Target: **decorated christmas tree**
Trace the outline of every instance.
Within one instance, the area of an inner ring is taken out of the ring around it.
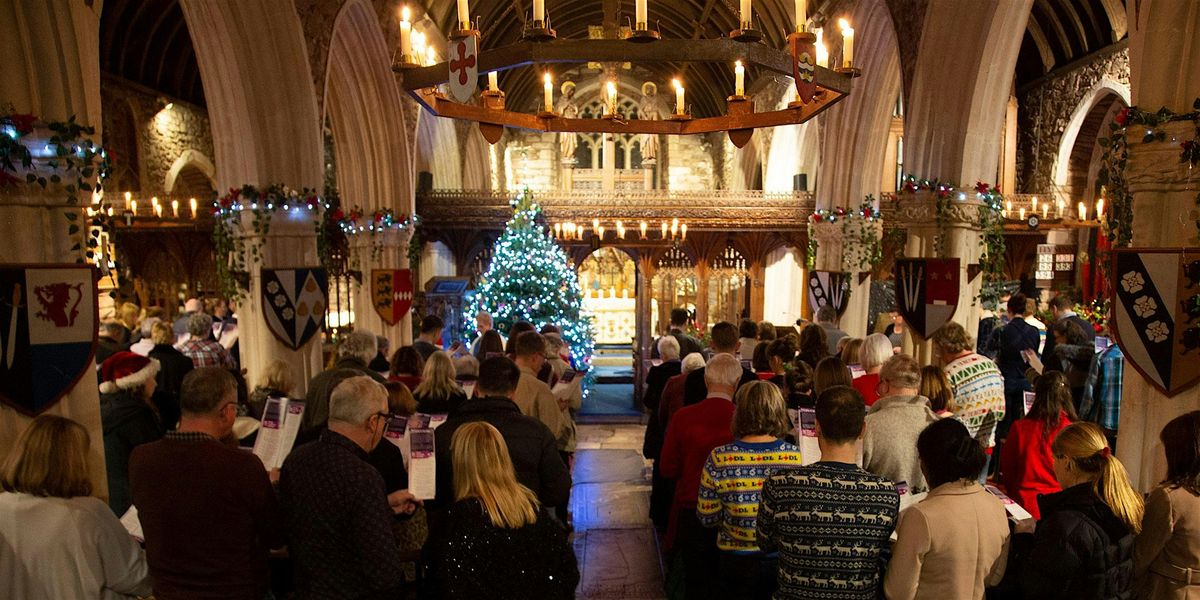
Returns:
[[[495,244],[491,263],[475,290],[473,299],[467,308],[464,320],[467,330],[474,334],[476,329],[474,316],[481,310],[492,314],[495,329],[505,334],[516,321],[528,321],[538,329],[551,323],[561,328],[563,339],[570,346],[572,366],[578,369],[586,368],[590,361],[594,346],[590,317],[582,314],[582,296],[577,276],[566,255],[549,234],[541,217],[541,207],[535,203],[529,190],[525,189],[513,201],[514,215]]]

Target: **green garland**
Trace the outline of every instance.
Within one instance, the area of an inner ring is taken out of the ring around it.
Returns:
[[[814,233],[814,225],[821,223],[832,223],[840,221],[843,241],[851,237],[851,224],[858,223],[857,244],[853,245],[854,258],[849,260],[854,271],[871,271],[882,262],[882,242],[874,227],[868,225],[880,220],[880,214],[876,206],[876,198],[872,195],[867,195],[857,209],[848,209],[841,207],[830,209],[817,209],[809,218],[808,247],[807,264],[810,269],[814,268],[819,244]],[[850,252],[843,248],[843,262]]]
[[[984,278],[978,298],[986,306],[999,302],[1000,294],[999,282],[1004,281],[1004,269],[1006,261],[1006,244],[1003,233],[1004,220],[1002,211],[1003,197],[999,189],[982,182],[976,182],[976,192],[982,203],[978,208],[978,226],[981,231],[984,251],[979,260],[980,269]]]
[[[315,191],[306,188],[296,191],[279,184],[273,184],[262,190],[248,184],[238,188],[231,188],[226,195],[215,200],[212,213],[214,218],[213,240],[219,286],[225,298],[242,299],[249,287],[249,266],[261,261],[261,248],[269,231],[272,217],[277,211],[306,210],[313,214],[318,226],[322,220],[319,213],[325,205]],[[243,231],[243,214],[248,212],[252,217],[250,231]],[[323,255],[322,262],[328,260]]]

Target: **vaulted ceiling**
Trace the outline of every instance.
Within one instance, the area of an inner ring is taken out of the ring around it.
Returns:
[[[169,96],[204,106],[204,93],[194,49],[178,0],[105,0],[100,22],[100,67],[102,71],[132,81]]]
[[[1127,32],[1125,0],[1034,0],[1018,60],[1016,71],[1016,82],[1018,88],[1052,71],[1063,67],[1126,38]]]

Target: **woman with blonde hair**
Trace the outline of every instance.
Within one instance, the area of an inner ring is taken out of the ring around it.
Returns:
[[[448,414],[454,412],[462,402],[466,400],[466,394],[456,381],[456,372],[453,362],[445,351],[436,351],[426,359],[420,383],[412,390],[417,403],[417,411],[428,414]]]
[[[454,504],[449,507],[444,526],[431,542],[431,568],[441,597],[449,599],[489,598],[511,600],[532,598],[563,599],[573,598],[579,575],[574,553],[567,541],[567,532],[542,510],[534,492],[518,483],[506,443],[497,429],[486,422],[476,421],[461,425],[451,438],[452,477],[454,484]]]
[[[1141,529],[1144,507],[1142,497],[1131,487],[1125,468],[1111,452],[1102,430],[1094,423],[1080,422],[1068,426],[1058,433],[1051,446],[1054,473],[1063,491],[1038,497],[1041,518],[1032,534],[1025,532],[1033,523],[1032,519],[1021,522],[1013,541],[1015,562],[1020,568],[1021,589],[1025,599],[1055,598],[1120,599],[1133,597],[1134,537]]]
[[[864,342],[864,338],[853,338],[847,337],[842,345],[842,349],[839,356],[847,366],[860,365],[860,349]]]
[[[261,376],[259,383],[249,396],[248,405],[253,417],[261,420],[266,403],[269,398],[289,398],[293,388],[293,378],[291,368],[288,363],[280,359],[276,359],[268,363]]]
[[[735,397],[735,407],[731,425],[734,441],[714,449],[710,454],[702,472],[696,514],[702,526],[717,527],[718,566],[723,597],[732,599],[747,598],[769,600],[775,591],[775,576],[778,566],[777,555],[764,553],[758,546],[755,526],[763,483],[778,469],[801,466],[799,448],[781,439],[792,429],[784,399],[778,386],[768,381],[754,381],[739,388]]]
[[[953,391],[943,369],[933,365],[927,365],[921,369],[921,381],[919,389],[919,394],[929,399],[931,408],[940,417],[951,416],[955,411]]]
[[[42,415],[33,420],[20,436],[0,469],[0,550],[0,597],[31,599],[55,598],[94,599],[128,596],[149,596],[152,592],[144,553],[106,504],[90,495],[93,491],[88,468],[90,437],[84,427],[72,420],[52,415]]]

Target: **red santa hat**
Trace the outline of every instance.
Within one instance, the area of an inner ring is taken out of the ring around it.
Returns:
[[[101,365],[101,380],[99,391],[106,394],[113,393],[118,391],[137,388],[155,378],[160,368],[159,361],[126,351],[122,351],[114,354]]]

